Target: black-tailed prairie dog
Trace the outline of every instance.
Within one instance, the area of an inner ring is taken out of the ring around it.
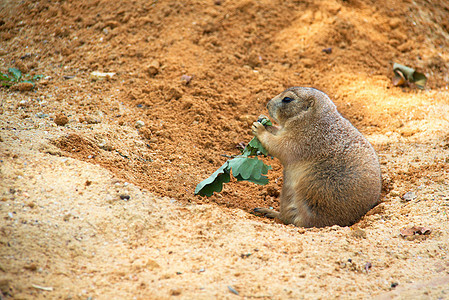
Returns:
[[[340,115],[334,104],[325,93],[312,88],[292,87],[270,100],[267,106],[270,116],[279,126],[264,127],[260,122],[254,122],[252,129],[253,133],[272,156],[278,158],[283,165],[284,181],[280,198],[280,212],[264,208],[256,208],[255,211],[270,217],[277,218],[286,224],[292,224],[303,227],[322,227],[335,225],[346,226],[352,225],[379,202],[381,189],[381,173],[377,155],[369,142],[349,121]]]

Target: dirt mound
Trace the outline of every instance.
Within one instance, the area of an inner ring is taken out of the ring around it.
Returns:
[[[449,106],[449,4],[445,1],[372,1],[368,0],[282,1],[227,0],[203,1],[115,1],[99,0],[65,1],[40,0],[36,1],[3,1],[0,5],[0,71],[6,73],[9,67],[16,67],[26,74],[43,76],[32,91],[1,89],[2,134],[8,145],[14,140],[14,131],[45,130],[44,143],[31,149],[58,156],[66,156],[103,167],[125,182],[134,184],[160,197],[170,197],[182,203],[212,204],[249,211],[256,207],[277,207],[283,169],[277,160],[265,159],[273,168],[268,175],[270,183],[264,186],[234,181],[225,185],[223,192],[207,198],[192,195],[196,184],[206,178],[228,159],[223,156],[239,154],[238,145],[251,140],[250,125],[261,114],[267,114],[265,106],[269,99],[289,86],[311,86],[326,92],[345,116],[372,142],[381,159],[384,182],[383,200],[385,205],[382,215],[387,219],[401,219],[397,226],[407,223],[397,215],[418,216],[432,206],[426,202],[426,209],[413,208],[400,197],[411,189],[420,194],[416,201],[447,201],[448,120]],[[396,87],[391,83],[393,62],[413,67],[429,77],[425,91],[414,86]],[[374,214],[357,226],[369,227],[379,221]],[[95,71],[112,73],[104,79],[91,74]],[[63,123],[53,124],[57,116],[67,116]],[[437,216],[448,212],[443,206]],[[432,189],[442,193],[434,196]]]

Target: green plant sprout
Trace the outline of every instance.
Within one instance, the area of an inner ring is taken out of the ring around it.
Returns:
[[[35,81],[41,80],[40,79],[44,76],[42,75],[34,75],[32,78],[30,74],[22,75],[22,73],[19,69],[15,68],[9,68],[8,70],[8,74],[7,74],[0,72],[0,82],[2,87],[6,87],[8,88],[18,83],[23,83],[21,82],[29,83],[33,84],[33,88],[35,85]]]

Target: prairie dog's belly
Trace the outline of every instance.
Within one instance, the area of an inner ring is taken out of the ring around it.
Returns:
[[[284,188],[289,190],[296,191],[301,188],[301,185],[304,185],[307,181],[311,179],[312,173],[312,164],[304,162],[296,162],[298,163],[291,164],[287,166],[284,166]]]

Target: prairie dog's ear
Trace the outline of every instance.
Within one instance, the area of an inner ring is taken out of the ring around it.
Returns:
[[[309,108],[313,107],[315,104],[315,99],[312,95],[310,98],[309,96],[305,102],[306,105],[305,110],[309,110]]]

